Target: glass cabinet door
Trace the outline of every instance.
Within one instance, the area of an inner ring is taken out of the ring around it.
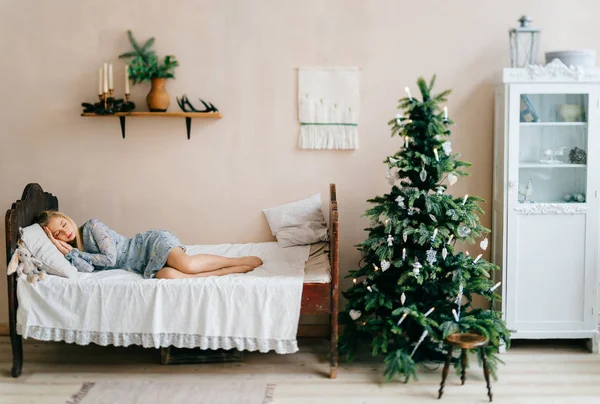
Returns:
[[[589,94],[585,93],[524,93],[520,94],[518,144],[518,203],[585,203],[587,196],[588,115]]]

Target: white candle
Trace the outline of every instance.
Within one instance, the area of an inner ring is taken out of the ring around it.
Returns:
[[[412,98],[411,93],[409,87],[405,87],[405,91],[407,94],[410,101],[412,101]]]
[[[109,64],[108,69],[108,88],[112,90],[114,90],[113,79],[113,68],[112,64]]]
[[[452,309],[452,313],[456,321],[459,322],[459,318],[457,313],[455,309]]]
[[[408,148],[409,144],[409,140],[408,136],[405,136],[405,148]]]
[[[468,198],[468,194],[466,194],[463,200],[462,204],[465,205],[466,202]]]
[[[404,320],[407,316],[408,314],[409,313],[405,312],[398,322],[397,325],[399,326]]]
[[[473,262],[475,264],[482,258],[482,254],[479,254]]]
[[[106,63],[104,63],[103,74],[103,93],[108,93],[108,64]]]
[[[434,148],[433,150],[435,157],[436,161],[439,161],[439,157],[438,153],[437,148]]]
[[[433,307],[427,311],[424,315],[424,317],[427,317],[436,309]]]
[[[454,236],[452,235],[454,234],[450,235],[449,240],[448,238],[447,244],[451,244],[450,243],[452,240]]]
[[[129,66],[127,65],[125,65],[125,94],[130,94],[129,89],[129,75],[128,70]]]
[[[101,95],[103,94],[103,70],[101,66],[98,71],[98,94]]]
[[[496,284],[491,288],[490,287],[490,292],[492,292],[496,289],[501,285],[501,282],[499,282]]]
[[[447,120],[448,120],[448,108],[446,105],[444,108],[444,119]]]
[[[402,260],[405,260],[406,256],[406,248],[403,248],[402,253]]]
[[[434,241],[437,235],[438,231],[437,227],[436,229],[435,227],[433,234],[431,238],[432,241]]]

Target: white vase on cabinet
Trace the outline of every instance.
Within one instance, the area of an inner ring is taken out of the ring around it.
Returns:
[[[502,312],[514,339],[580,338],[589,340],[592,351],[597,352],[600,341],[598,330],[599,202],[600,178],[600,130],[600,69],[569,68],[556,59],[548,65],[504,69],[501,84],[497,86],[495,97],[495,114],[492,260],[502,268]],[[576,147],[588,154],[584,165],[580,159],[571,159],[568,153]]]

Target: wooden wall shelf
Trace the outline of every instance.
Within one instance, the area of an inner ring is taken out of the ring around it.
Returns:
[[[123,140],[125,137],[125,125],[127,117],[142,117],[175,118],[179,118],[184,117],[186,122],[187,138],[190,139],[191,123],[192,118],[211,119],[221,119],[222,117],[221,112],[148,112],[144,111],[140,112],[132,111],[134,112],[118,113],[107,115],[100,115],[93,113],[82,113],[81,117],[96,117],[100,118],[111,117],[118,117],[120,122],[121,129]]]

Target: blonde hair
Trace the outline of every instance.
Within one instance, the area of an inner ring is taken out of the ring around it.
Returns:
[[[61,212],[57,211],[48,210],[41,213],[38,219],[38,224],[43,227],[48,225],[51,218],[55,217],[62,218],[70,222],[75,229],[77,229],[76,235],[74,240],[68,243],[74,247],[75,247],[81,251],[84,251],[83,241],[82,240],[81,231],[70,217]]]

